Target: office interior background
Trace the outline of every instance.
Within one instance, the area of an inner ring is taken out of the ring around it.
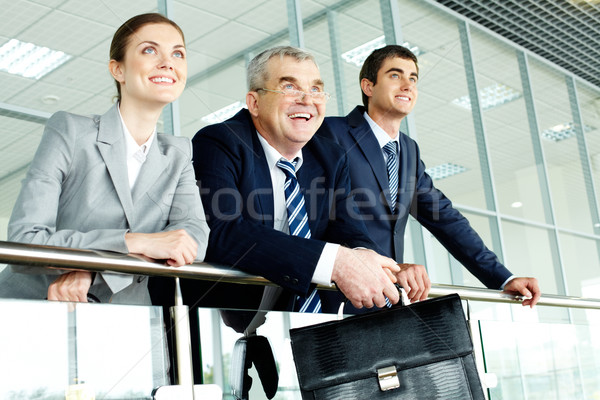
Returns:
[[[287,44],[303,47],[316,56],[326,88],[333,95],[327,106],[327,115],[345,115],[362,102],[358,76],[363,59],[375,48],[391,43],[404,44],[418,54],[420,71],[418,103],[403,125],[403,130],[418,141],[424,161],[437,186],[471,222],[487,244],[515,275],[538,277],[543,293],[598,298],[600,294],[600,217],[599,213],[600,163],[600,7],[597,1],[569,0],[552,1],[532,0],[480,1],[472,0],[127,0],[0,0],[0,220],[0,239],[6,240],[6,228],[19,188],[42,136],[44,120],[60,109],[79,114],[102,114],[112,105],[116,90],[107,68],[110,41],[115,29],[134,14],[157,11],[166,14],[184,29],[188,56],[188,84],[181,98],[164,112],[158,131],[191,137],[202,127],[223,120],[244,106],[246,90],[245,65],[252,57],[268,47]],[[425,264],[434,283],[482,287],[428,232],[411,220],[407,235],[405,261]],[[541,309],[521,315],[515,308],[509,318],[590,323],[590,314]],[[499,312],[489,305],[488,312]]]

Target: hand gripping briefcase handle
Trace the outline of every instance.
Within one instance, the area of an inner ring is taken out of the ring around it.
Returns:
[[[468,399],[485,400],[475,363],[471,339],[459,296],[453,294],[404,306],[380,310],[343,319],[290,330],[292,349],[303,399],[407,399],[430,400]]]

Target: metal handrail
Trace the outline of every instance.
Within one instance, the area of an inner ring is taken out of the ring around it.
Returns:
[[[0,241],[0,263],[56,268],[69,270],[74,269],[102,272],[113,272],[142,275],[175,277],[243,284],[275,285],[263,277],[248,274],[232,267],[199,262],[181,267],[170,267],[141,256],[129,255],[103,251],[84,250]],[[438,297],[457,292],[462,299],[469,300],[517,304],[523,302],[523,297],[508,294],[498,290],[439,284],[433,284],[428,297]],[[591,309],[600,309],[600,299],[595,299],[543,294],[537,305],[546,306]],[[336,287],[318,286],[324,290],[336,290]]]

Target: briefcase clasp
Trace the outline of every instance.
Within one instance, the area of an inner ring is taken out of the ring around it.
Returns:
[[[388,366],[390,367],[381,368],[377,370],[379,384],[381,391],[386,391],[398,388],[400,387],[400,384],[395,366]]]

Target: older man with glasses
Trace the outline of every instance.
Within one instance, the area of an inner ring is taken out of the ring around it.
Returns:
[[[212,284],[199,281],[185,281],[182,286],[187,303],[213,307],[292,310],[308,312],[336,312],[344,296],[334,292],[314,290],[316,284],[336,285],[355,308],[384,307],[388,298],[391,303],[399,302],[399,294],[393,283],[417,280],[429,282],[426,271],[397,265],[395,261],[376,252],[378,246],[368,237],[364,223],[359,219],[350,191],[347,157],[339,147],[329,140],[313,136],[324,120],[326,102],[329,98],[313,56],[297,48],[283,46],[267,50],[255,57],[248,66],[248,92],[246,96],[247,107],[229,120],[201,129],[193,139],[194,167],[211,232],[206,260],[229,266],[264,277],[277,284],[278,288],[263,292],[263,288],[246,285]]]

